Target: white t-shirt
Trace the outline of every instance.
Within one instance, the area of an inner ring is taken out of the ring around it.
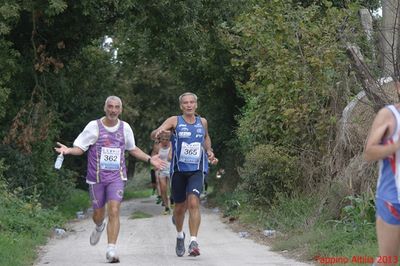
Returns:
[[[87,151],[91,145],[92,145],[97,141],[99,134],[99,130],[97,120],[93,120],[88,123],[84,129],[78,136],[74,141],[73,146],[78,147],[84,151]],[[124,125],[125,149],[129,151],[136,148],[135,144],[134,135],[132,129],[129,124],[123,121]],[[101,122],[107,131],[114,132],[118,130],[121,120],[118,120],[117,126],[109,127],[106,126]],[[104,117],[99,120],[102,121]]]

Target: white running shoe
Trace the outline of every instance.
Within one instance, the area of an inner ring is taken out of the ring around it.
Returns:
[[[92,246],[96,245],[99,241],[102,233],[104,230],[106,224],[103,220],[103,222],[99,229],[96,225],[90,236],[90,243]]]
[[[191,241],[190,245],[189,246],[189,256],[198,256],[200,255],[200,251],[197,241]]]
[[[119,259],[118,255],[116,253],[116,249],[111,249],[106,252],[106,258],[108,263],[118,263],[120,262]]]

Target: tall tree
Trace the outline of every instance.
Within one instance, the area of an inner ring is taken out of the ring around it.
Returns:
[[[5,48],[1,53],[0,102],[6,102],[0,106],[0,136],[3,141],[0,151],[9,167],[5,175],[12,187],[23,187],[26,193],[38,193],[49,203],[55,202],[68,192],[72,184],[71,178],[60,178],[52,169],[54,156],[52,152],[55,140],[67,138],[78,133],[89,119],[102,113],[103,101],[110,91],[118,88],[118,83],[114,78],[116,72],[109,53],[102,48],[103,37],[108,33],[115,20],[131,5],[131,1],[96,1],[92,0],[76,1],[52,0],[48,1],[38,0],[28,1],[0,1],[0,15],[6,20],[0,20],[0,47]],[[3,114],[3,108],[8,110]]]

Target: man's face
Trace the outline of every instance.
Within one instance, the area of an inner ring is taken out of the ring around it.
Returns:
[[[160,138],[160,142],[163,147],[165,147],[169,145],[170,137],[167,135],[162,135]]]
[[[117,120],[122,111],[122,107],[118,100],[109,100],[106,104],[105,108],[105,112],[106,118],[113,121]]]
[[[186,95],[188,96],[183,96],[181,100],[180,107],[184,114],[190,114],[188,115],[194,114],[197,108],[197,102],[194,96],[192,95]]]

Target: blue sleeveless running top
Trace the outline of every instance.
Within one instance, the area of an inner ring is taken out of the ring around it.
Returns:
[[[395,153],[379,161],[379,176],[377,186],[376,197],[383,200],[393,203],[400,203],[400,174],[399,170],[400,164],[400,152],[398,149]],[[396,122],[395,130],[391,137],[382,141],[382,144],[386,144],[393,143],[399,139],[400,127],[400,115],[398,110],[394,105],[385,106],[393,113],[395,118]]]
[[[203,146],[206,132],[201,120],[200,116],[196,116],[196,121],[192,124],[187,123],[182,116],[177,116],[178,119],[176,127],[171,138],[173,151],[172,152],[171,171],[174,172],[187,172],[200,170],[206,174],[208,170],[208,159]]]

